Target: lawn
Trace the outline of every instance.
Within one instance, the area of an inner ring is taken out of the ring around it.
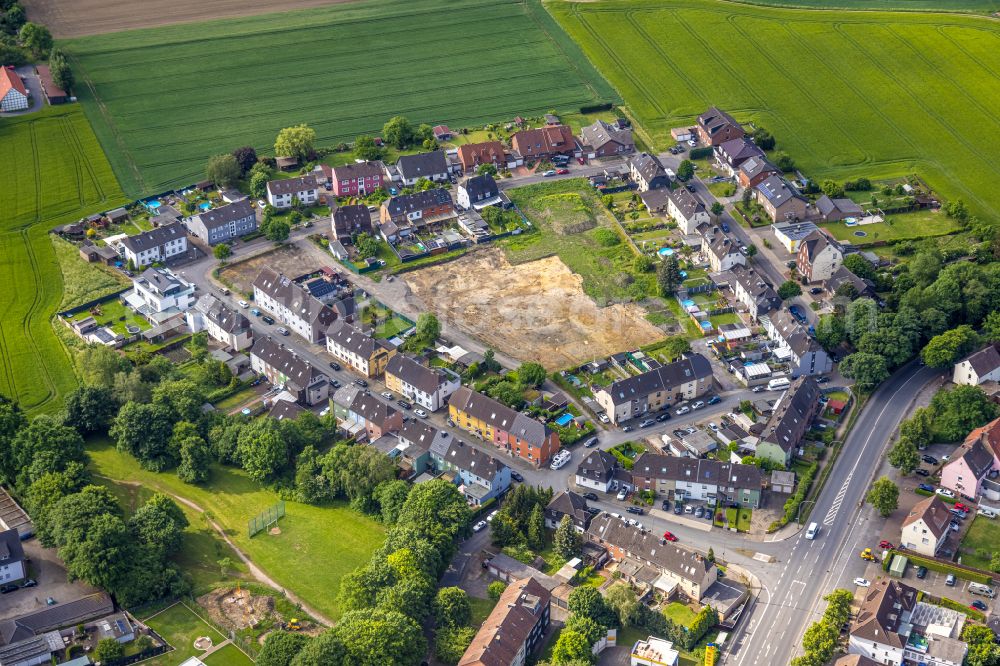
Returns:
[[[316,130],[320,147],[351,141],[362,133],[379,134],[388,117],[402,113],[415,123],[448,124],[454,129],[513,119],[517,115],[536,116],[551,110],[577,111],[582,105],[619,101],[616,94],[536,0],[470,0],[459,4],[436,0],[367,0],[305,10],[135,30],[62,42],[82,83],[77,91],[126,191],[136,195],[201,180],[207,157],[247,144],[270,154],[276,134],[282,127],[305,122]]]
[[[708,190],[717,198],[730,197],[736,193],[736,186],[734,182],[730,181],[719,181],[707,185]]]
[[[58,260],[63,282],[63,297],[60,309],[68,309],[116,292],[131,285],[131,281],[115,269],[96,263],[89,263],[82,258],[78,246],[52,234],[50,238]]]
[[[331,619],[341,614],[336,600],[340,580],[345,574],[367,561],[383,541],[384,529],[379,523],[350,509],[343,503],[320,507],[291,502],[286,502],[286,515],[279,523],[280,535],[261,534],[251,539],[247,537],[247,521],[280,499],[274,492],[262,488],[247,478],[241,470],[213,465],[213,476],[209,486],[201,487],[183,483],[172,473],[155,473],[141,470],[130,456],[118,452],[109,442],[93,442],[89,448],[93,473],[107,478],[138,483],[148,488],[187,498],[211,513],[233,542],[271,577]]]
[[[942,211],[920,210],[912,212],[888,215],[883,223],[849,227],[842,222],[821,223],[819,226],[830,232],[836,239],[848,241],[859,246],[877,241],[917,240],[952,233],[960,229],[956,220],[947,217]],[[857,234],[863,233],[864,237]]]
[[[234,644],[230,643],[207,657],[203,660],[206,666],[251,666],[254,662]]]
[[[126,336],[130,335],[126,328],[128,326],[135,326],[142,330],[152,328],[148,321],[120,300],[116,298],[94,306],[89,310],[80,311],[68,318],[69,322],[93,316],[99,325],[111,327],[115,332]],[[92,314],[94,310],[99,310],[100,314]]]
[[[60,407],[63,395],[77,386],[70,360],[49,322],[63,301],[63,278],[56,252],[46,232],[55,226],[123,204],[125,199],[84,115],[78,105],[66,105],[15,118],[4,118],[0,124],[0,164],[4,164],[0,203],[0,282],[5,287],[0,295],[0,369],[0,393],[18,400],[23,408],[32,411],[52,411]]]
[[[470,623],[470,626],[477,627],[481,626],[482,624],[496,606],[496,602],[491,599],[484,599],[470,596],[469,599],[472,611]]]
[[[1000,150],[1000,89],[996,23],[984,17],[917,13],[859,12],[784,9],[702,0],[609,0],[598,3],[550,3],[546,6],[624,98],[634,117],[661,149],[670,144],[669,128],[691,121],[711,104],[731,111],[741,121],[751,121],[769,129],[801,169],[817,180],[865,176],[875,180],[917,173],[947,199],[964,198],[973,213],[989,220],[1000,216],[1000,201],[995,188],[1000,166],[994,157]],[[831,0],[824,5],[860,4],[860,0]],[[975,2],[976,9],[998,4]],[[897,5],[928,6],[894,0]],[[930,6],[951,6],[938,0]]]
[[[680,625],[686,627],[690,627],[698,614],[688,606],[678,602],[671,602],[663,609],[663,613],[667,618]]]
[[[139,618],[172,646],[174,650],[144,663],[150,666],[177,666],[190,657],[199,655],[203,652],[195,649],[193,643],[198,637],[208,636],[217,644],[225,640],[224,636],[203,620],[182,603],[178,603],[156,614],[150,618]],[[253,663],[248,661],[235,663]]]
[[[960,548],[962,555],[962,564],[986,570],[990,569],[990,560],[993,552],[1000,550],[1000,519],[990,519],[984,516],[976,516],[961,543]],[[985,550],[989,555],[984,558],[977,555],[976,550]]]

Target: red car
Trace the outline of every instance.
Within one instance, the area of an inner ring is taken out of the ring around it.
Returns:
[[[894,548],[893,544],[886,540],[881,540],[879,543],[879,548],[885,550],[890,550]]]
[[[970,507],[961,502],[957,502],[954,504],[954,508],[966,512],[966,513],[970,512]]]
[[[564,175],[569,173],[569,170],[565,168],[559,168],[561,169],[557,169],[556,173],[560,175]]]
[[[580,165],[585,165],[586,162],[584,158],[582,157],[577,157],[576,159]]]
[[[663,537],[666,541],[673,542],[677,541],[677,537],[671,532],[670,531],[666,531],[663,535]]]

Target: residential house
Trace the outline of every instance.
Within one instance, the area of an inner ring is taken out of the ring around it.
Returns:
[[[253,330],[249,319],[239,312],[231,309],[211,294],[206,294],[199,298],[194,307],[186,313],[188,326],[194,333],[205,329],[209,336],[226,347],[235,351],[241,351],[250,347],[253,342]]]
[[[718,443],[713,436],[704,430],[695,429],[695,432],[687,432],[679,436],[674,433],[661,435],[661,441],[667,445],[670,451],[674,456],[685,457],[701,458],[718,449]]]
[[[382,203],[380,219],[382,223],[392,222],[398,227],[431,223],[435,220],[454,215],[453,201],[450,192],[442,187],[404,195],[393,196]]]
[[[297,199],[299,204],[303,206],[310,206],[316,203],[318,198],[319,186],[315,174],[311,173],[306,175],[285,179],[272,180],[267,183],[267,202],[272,206],[278,209],[286,209],[291,208]]]
[[[961,385],[977,386],[988,381],[1000,381],[1000,352],[995,345],[991,345],[969,355],[954,366],[953,383]]]
[[[551,592],[531,577],[511,582],[501,595],[495,607],[482,625],[459,661],[457,666],[524,666],[531,654],[542,642],[550,621]]]
[[[138,312],[144,316],[168,312],[179,313],[187,310],[195,304],[195,286],[166,269],[158,268],[150,268],[133,278],[133,291],[125,295],[125,301]]]
[[[671,129],[671,136],[675,142],[684,142],[693,139],[697,136],[697,129],[693,127],[676,127]]]
[[[770,339],[777,344],[772,351],[778,359],[789,364],[791,378],[803,375],[821,375],[830,372],[833,366],[832,360],[819,343],[809,335],[807,330],[785,310],[778,310],[770,314],[760,317],[760,321]]]
[[[578,532],[586,532],[594,515],[589,510],[588,501],[579,494],[572,491],[561,491],[552,498],[544,510],[545,526],[552,529],[557,528],[564,516],[568,516]]]
[[[783,392],[774,406],[773,411],[764,428],[757,446],[757,457],[787,467],[790,463],[794,452],[800,445],[805,434],[820,411],[821,407],[819,400],[822,394],[816,381],[811,376],[801,376],[793,381],[788,389]]]
[[[189,232],[211,246],[230,241],[235,238],[254,232],[258,227],[256,213],[249,200],[245,198],[223,206],[202,212],[187,219],[186,225]]]
[[[403,427],[403,414],[393,406],[352,384],[340,388],[334,393],[333,400],[335,417],[340,425],[351,431],[351,424],[357,425],[359,430],[364,430],[370,443],[389,433],[398,433]]]
[[[792,254],[797,254],[801,242],[815,232],[821,231],[813,222],[777,222],[771,225],[771,229],[776,238],[785,250]]]
[[[653,189],[669,187],[670,181],[665,169],[659,159],[654,155],[646,153],[640,153],[631,157],[628,162],[630,179],[636,184],[638,192],[645,192]]]
[[[106,265],[113,265],[120,259],[117,253],[111,246],[105,245],[97,245],[89,239],[85,239],[81,244],[80,249],[80,254],[83,259],[90,263],[102,263]]]
[[[108,326],[99,326],[96,320],[92,315],[87,317],[75,319],[70,322],[71,329],[84,341],[91,344],[99,344],[117,348],[124,344],[124,336],[116,332]]]
[[[901,530],[900,543],[903,547],[923,555],[934,557],[948,535],[951,516],[949,508],[936,494],[918,502],[910,511],[903,521]]]
[[[595,399],[613,423],[617,424],[670,406],[682,400],[690,400],[704,395],[711,390],[713,383],[712,367],[709,361],[701,354],[693,353],[673,362],[638,375],[615,381],[607,387],[600,388],[595,395]]]
[[[686,234],[694,234],[701,224],[711,224],[710,214],[704,203],[700,198],[683,187],[678,187],[671,190],[666,190],[667,206],[667,213],[677,222],[680,229]]]
[[[741,187],[750,189],[754,188],[769,177],[773,175],[780,175],[781,171],[764,157],[750,157],[740,164],[737,175],[737,179]]]
[[[833,273],[823,284],[828,294],[842,295],[838,293],[842,288],[848,289],[848,295],[855,298],[874,295],[874,289],[870,283],[856,275],[845,266],[841,265]]]
[[[60,660],[65,657],[66,647],[59,629],[75,630],[77,626],[98,618],[106,618],[114,612],[114,604],[107,594],[99,592],[76,599],[59,603],[0,621],[0,664],[7,666],[31,666],[54,663],[56,655]]]
[[[711,271],[714,272],[727,271],[738,265],[745,266],[747,262],[745,256],[739,249],[740,244],[727,234],[722,233],[720,228],[713,227],[705,232],[704,236],[703,250],[708,259]]]
[[[449,140],[453,137],[453,133],[447,125],[437,125],[432,128],[432,132],[436,140],[441,141],[445,141]]]
[[[13,66],[1,66],[0,71],[0,112],[10,112],[29,109],[29,93],[22,80]]]
[[[279,421],[293,421],[297,419],[302,412],[307,411],[293,401],[284,399],[275,399],[267,413],[267,417]]]
[[[927,666],[961,666],[967,653],[967,645],[958,639],[965,622],[965,615],[957,611],[919,601],[915,589],[897,580],[878,578],[864,591],[859,610],[849,628],[848,652],[871,659],[877,663],[898,666],[905,664],[923,664]]]
[[[40,64],[36,64],[35,67],[44,94],[50,105],[55,105],[64,103],[69,101],[70,97],[69,93],[56,85],[52,77],[51,71],[49,65]]]
[[[0,585],[24,579],[27,575],[24,552],[17,528],[11,528],[0,532]]]
[[[526,160],[539,160],[549,158],[556,155],[573,155],[577,149],[576,142],[570,127],[563,125],[555,125],[540,128],[520,130],[511,136],[511,146],[513,150]]]
[[[639,639],[632,645],[629,657],[630,666],[676,666],[679,662],[679,652],[673,648],[673,642],[652,636],[645,639]]]
[[[850,654],[841,657],[834,662],[832,666],[880,666],[879,662],[877,662],[865,656],[857,654]]]
[[[325,302],[312,294],[307,287],[292,280],[268,267],[263,267],[253,283],[254,300],[260,307],[273,313],[277,319],[297,334],[312,343],[321,343],[330,327],[340,319],[352,320],[354,313],[354,299],[349,296],[332,303]]]
[[[963,445],[952,454],[951,458],[941,470],[941,486],[959,494],[975,497],[981,493],[983,483],[997,466],[995,451],[984,441],[983,429],[978,429],[970,433]]]
[[[273,338],[269,336],[256,338],[250,350],[251,368],[256,372],[265,376],[272,385],[280,386],[293,395],[298,403],[309,406],[313,406],[328,398],[330,389],[329,379],[325,373]]]
[[[764,209],[773,222],[804,219],[807,214],[808,202],[790,183],[783,178],[776,175],[772,175],[758,184],[754,191],[756,200]]]
[[[457,426],[487,441],[492,441],[496,446],[537,466],[547,463],[560,448],[559,435],[546,425],[489,397],[463,386],[453,393],[449,401],[449,416]]]
[[[746,307],[747,311],[755,321],[767,313],[781,309],[782,300],[771,286],[760,277],[752,267],[746,266],[734,266],[730,271],[733,277],[730,285],[737,300]]]
[[[730,176],[736,176],[741,165],[751,158],[758,160],[765,160],[764,152],[747,137],[743,136],[714,145],[713,153],[716,161],[724,173]]]
[[[631,490],[633,486],[631,476],[612,453],[604,450],[595,449],[590,451],[585,451],[586,455],[577,468],[575,476],[575,483],[580,487],[605,493],[616,492],[621,488]]]
[[[485,207],[502,203],[498,186],[492,175],[484,174],[467,178],[458,185],[457,196],[458,205],[466,210],[472,208],[479,210]]]
[[[650,214],[655,215],[667,215],[670,203],[669,195],[671,191],[665,187],[649,190],[640,193],[640,198]]]
[[[348,197],[365,196],[374,192],[384,186],[384,164],[380,161],[362,161],[331,167],[329,175],[333,193],[339,197]]]
[[[477,506],[497,498],[509,488],[511,481],[510,468],[498,459],[444,432],[442,437],[434,439],[430,445],[430,455],[437,472],[453,473],[461,491],[471,505]]]
[[[481,164],[491,164],[499,170],[503,169],[508,164],[504,146],[500,141],[487,141],[487,142],[464,144],[458,147],[457,152],[459,162],[462,166],[463,172],[468,173],[475,171]]]
[[[352,237],[358,233],[373,234],[373,228],[371,214],[366,205],[345,205],[336,207],[331,216],[331,227],[333,238],[342,242],[351,242]]]
[[[796,258],[796,266],[799,274],[811,283],[829,280],[837,269],[842,266],[844,254],[842,246],[825,233],[817,230],[809,234],[799,243]]]
[[[594,518],[586,534],[587,540],[605,547],[612,558],[618,562],[618,570],[629,583],[649,586],[670,599],[680,593],[693,601],[700,601],[706,590],[718,579],[718,570],[715,564],[700,554],[676,543],[668,542],[657,534],[631,526],[621,519],[607,514],[600,514]]]
[[[593,158],[624,154],[633,152],[635,148],[631,130],[626,128],[620,129],[600,119],[591,125],[582,128],[579,142],[586,157],[591,159]]]
[[[326,336],[326,344],[328,352],[357,372],[367,377],[377,377],[383,374],[391,357],[396,353],[396,349],[387,342],[376,338],[345,322],[339,322],[328,329]]]
[[[824,194],[816,201],[815,206],[821,218],[825,221],[839,221],[849,217],[857,218],[863,216],[863,210],[859,205],[850,199],[846,198],[842,198],[832,199],[828,196]]]
[[[157,262],[165,262],[188,251],[188,245],[184,227],[179,224],[168,224],[139,234],[122,238],[117,244],[119,255],[136,270]]]
[[[432,368],[423,364],[416,359],[406,354],[395,354],[389,359],[384,371],[386,388],[404,396],[429,412],[433,412],[445,406],[447,400],[461,385],[461,377],[447,368]]]
[[[795,472],[782,470],[773,470],[771,474],[770,486],[772,492],[789,495],[793,493],[796,485],[795,476]]]
[[[442,149],[429,152],[410,155],[402,155],[397,159],[396,167],[403,185],[408,187],[415,185],[417,181],[423,178],[433,182],[446,182],[450,179],[447,157]]]
[[[681,457],[644,452],[635,460],[631,471],[634,485],[637,490],[653,491],[662,497],[671,497],[677,499],[701,501],[724,506],[735,504],[745,507],[758,508],[761,502],[764,479],[761,471],[757,466],[726,462],[712,459]]]
[[[745,132],[740,124],[729,114],[715,107],[711,107],[697,118],[697,130],[701,142],[707,146],[715,146],[731,140],[743,137]]]

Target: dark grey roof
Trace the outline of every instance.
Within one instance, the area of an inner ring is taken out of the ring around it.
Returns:
[[[667,195],[673,202],[685,219],[689,219],[697,213],[706,212],[706,207],[702,201],[684,187],[678,187],[669,191]]]
[[[555,495],[545,508],[545,512],[551,520],[558,522],[565,515],[569,515],[573,522],[585,530],[593,516],[588,510],[587,500],[577,493],[570,491],[562,491]]]
[[[816,206],[820,213],[825,216],[834,211],[839,211],[847,215],[861,215],[863,212],[862,208],[852,200],[844,198],[832,199],[828,196],[824,194],[816,201]]]
[[[780,339],[800,358],[806,353],[820,351],[820,346],[816,340],[809,336],[807,330],[785,310],[779,310],[768,316]]]
[[[712,229],[704,235],[708,249],[713,255],[720,259],[730,255],[737,255],[742,256],[739,250],[739,243],[719,229],[712,226]]]
[[[731,166],[736,167],[751,158],[764,159],[764,152],[749,139],[745,137],[739,137],[722,143],[715,147],[715,151],[718,156]]]
[[[305,389],[315,383],[327,380],[327,376],[303,358],[299,357],[292,349],[284,347],[280,342],[268,336],[257,338],[250,350],[250,355],[260,358],[263,363],[284,375],[300,389]]]
[[[476,201],[482,199],[494,197],[499,195],[499,190],[495,179],[489,174],[468,177],[462,185],[461,185],[468,193],[471,200]]]
[[[448,436],[442,436],[435,439],[430,448],[431,455],[457,468],[490,481],[503,471],[506,466],[502,461],[454,437]]]
[[[639,194],[640,198],[650,211],[666,210],[671,192],[668,188],[657,188],[648,190]]]
[[[250,330],[251,326],[249,319],[242,314],[229,308],[211,294],[206,294],[200,298],[196,304],[196,309],[216,325],[228,333],[238,334]]]
[[[804,200],[804,198],[783,178],[776,175],[772,175],[757,185],[756,189],[777,209],[794,199]]]
[[[606,483],[611,480],[620,464],[614,455],[604,450],[597,449],[588,453],[578,466],[576,473],[579,476],[595,482]]]
[[[800,252],[804,252],[805,255],[810,262],[814,261],[827,247],[832,247],[843,255],[843,248],[834,240],[818,229],[816,229],[808,234],[805,238],[800,241]]]
[[[804,376],[796,379],[780,398],[762,433],[762,440],[775,444],[787,453],[798,447],[804,435],[808,430],[814,417],[817,414],[821,392],[817,383],[812,377]]]
[[[824,284],[828,292],[834,293],[843,285],[847,283],[852,284],[859,295],[872,291],[870,284],[866,281],[855,274],[846,267],[841,265]]]
[[[623,550],[631,557],[664,571],[669,571],[683,579],[699,583],[715,565],[700,554],[676,543],[662,541],[658,534],[642,530],[608,514],[601,514],[594,518],[587,532],[594,537]]]
[[[611,397],[613,404],[623,404],[650,394],[671,389],[687,382],[710,378],[712,374],[711,364],[702,354],[692,353],[679,360],[641,374],[613,382],[606,390]]]
[[[5,645],[0,646],[0,664],[6,665],[11,664],[44,663],[50,663],[52,653],[63,653],[64,645],[60,633],[56,631],[51,631],[39,635],[30,637]],[[66,665],[71,662],[62,662]],[[87,663],[91,663],[88,658]]]
[[[273,195],[296,194],[300,192],[319,188],[314,174],[310,173],[305,175],[287,179],[279,179],[267,182],[267,190]]]
[[[436,150],[431,152],[408,155],[401,155],[398,159],[396,165],[401,176],[405,179],[414,179],[422,177],[429,177],[448,173],[447,159],[443,150]]]
[[[633,145],[632,133],[630,129],[620,129],[600,119],[591,125],[582,128],[580,135],[584,144],[593,148],[598,149],[610,142],[615,142],[624,146],[629,146]]]
[[[778,174],[781,171],[764,157],[750,157],[739,166],[739,170],[751,180],[762,173],[766,172]]]
[[[395,354],[389,361],[386,367],[385,372],[394,376],[428,394],[434,394],[440,386],[448,381],[448,377],[440,370],[426,366],[410,356],[403,354]]]
[[[850,634],[877,643],[902,648],[906,641],[906,637],[899,635],[898,630],[913,610],[917,602],[916,590],[898,581],[881,578],[875,580],[869,588],[865,589],[860,607],[850,628]]]
[[[539,446],[544,442],[551,430],[544,424],[526,415],[516,411],[489,397],[463,386],[453,393],[449,400],[449,404],[457,409],[491,425],[492,427],[511,434],[534,445]]]
[[[385,429],[388,420],[399,413],[395,408],[380,400],[370,393],[359,391],[355,396],[350,406],[351,411],[380,428]]]
[[[120,243],[132,252],[137,254],[150,249],[161,246],[170,241],[180,238],[186,238],[185,228],[181,225],[172,223],[145,232],[124,238]]]
[[[0,532],[0,566],[10,565],[16,562],[22,561],[24,557],[23,547],[17,529],[12,528],[7,530]]]
[[[993,460],[993,455],[990,449],[984,445],[978,440],[976,440],[968,446],[963,446],[958,455],[952,457],[963,459],[976,479],[980,479],[992,469]]]
[[[391,217],[397,217],[439,206],[452,204],[452,197],[448,190],[441,188],[437,188],[409,194],[396,196],[385,201],[383,205],[388,211]]]
[[[666,172],[658,158],[654,155],[644,153],[640,153],[630,158],[629,162],[648,184],[656,177],[666,177]]]
[[[355,327],[343,321],[338,321],[327,331],[327,338],[364,359],[370,359],[378,348],[388,350],[392,348],[385,342],[377,339]]]
[[[371,217],[371,213],[365,205],[345,205],[337,208],[332,215],[332,224],[334,232],[337,238],[348,237],[357,232],[371,233],[373,229]]]
[[[633,463],[632,476],[654,479],[697,482],[741,489],[762,490],[764,479],[758,466],[722,462],[718,460],[671,456],[644,452]]]
[[[730,271],[733,277],[751,296],[756,304],[758,315],[779,309],[782,301],[773,288],[763,281],[753,269],[740,265],[733,267]]]
[[[991,345],[971,354],[962,361],[968,362],[977,375],[981,377],[997,369],[1000,365],[1000,353],[995,346]]]
[[[321,328],[327,328],[336,321],[338,316],[337,311],[331,305],[320,300],[312,295],[307,288],[268,267],[263,267],[253,282],[253,287],[259,290],[287,308],[297,317],[305,321],[311,326],[315,325]]]
[[[302,412],[307,411],[295,403],[287,400],[277,400],[266,415],[277,420],[295,420]]]
[[[414,457],[423,451],[429,451],[436,439],[450,437],[450,433],[439,429],[427,422],[419,419],[411,419],[404,423],[398,435],[399,440],[408,444],[416,449],[416,451],[407,450],[406,455]]]
[[[142,272],[138,278],[136,278],[136,282],[146,285],[149,289],[163,295],[167,295],[181,290],[186,287],[178,277],[164,269],[158,268],[149,268]]]
[[[195,216],[208,229],[213,229],[218,227],[225,226],[233,222],[245,219],[249,217],[254,217],[255,213],[249,199],[242,199],[232,203],[200,213]]]
[[[707,131],[710,136],[715,134],[728,126],[734,126],[742,131],[742,126],[729,114],[715,107],[710,107],[707,111],[698,117],[698,123]]]
[[[0,622],[0,643],[9,644],[24,640],[45,632],[75,625],[96,618],[111,614],[114,610],[114,605],[111,599],[106,593],[98,592],[75,600],[50,606]]]

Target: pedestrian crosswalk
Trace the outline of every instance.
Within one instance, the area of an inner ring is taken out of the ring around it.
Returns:
[[[832,505],[823,521],[824,526],[828,526],[832,525],[836,518],[837,514],[852,480],[853,474],[853,470],[847,477],[842,485],[833,501]]]

